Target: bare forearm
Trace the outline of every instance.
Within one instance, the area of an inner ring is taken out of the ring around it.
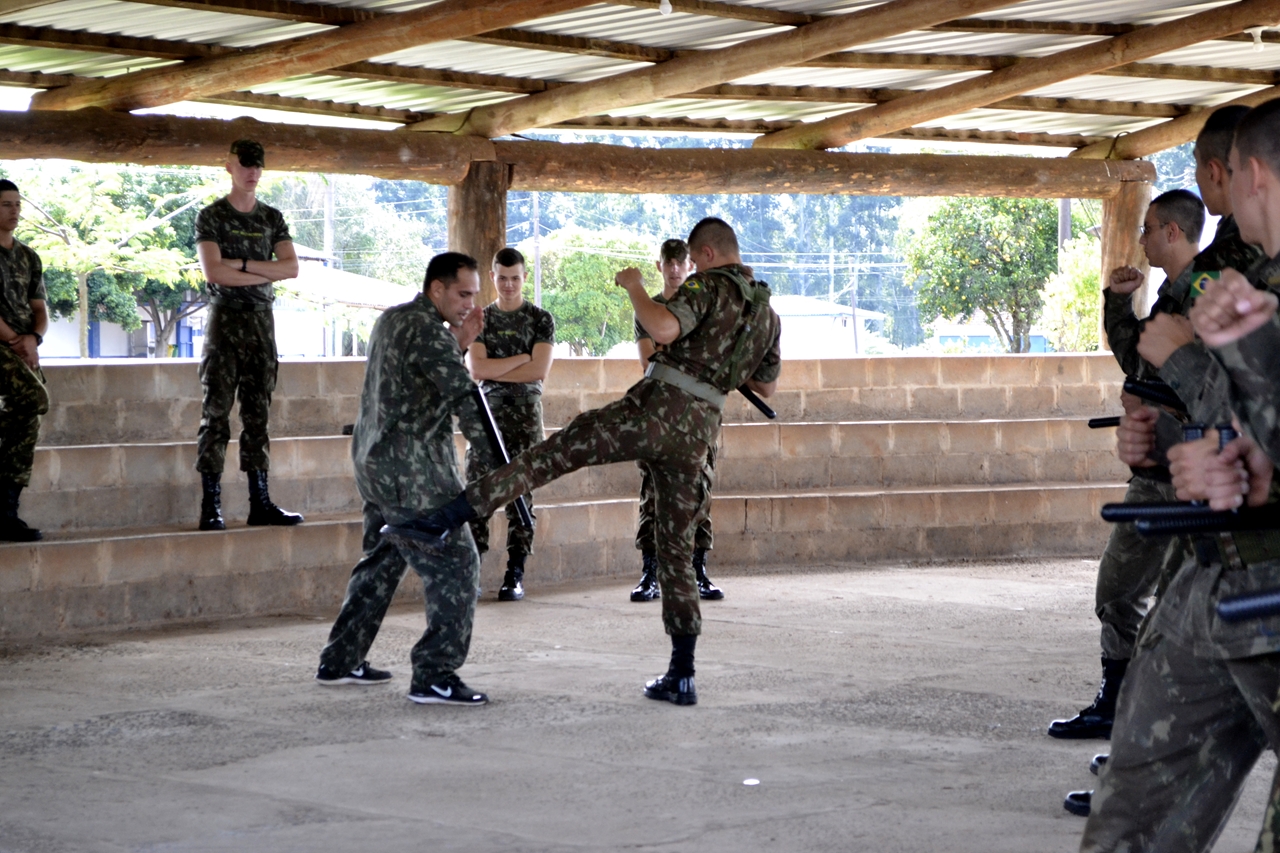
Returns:
[[[270,260],[266,261],[248,260],[245,264],[246,271],[272,282],[294,278],[298,276],[298,264],[297,259],[291,260]],[[224,263],[231,260],[225,259]]]
[[[43,338],[48,329],[49,323],[48,311],[43,305],[34,308],[33,329],[36,334]]]
[[[641,288],[628,289],[628,295],[631,300],[637,321],[644,330],[649,333],[654,344],[670,344],[679,338],[681,331],[679,321],[666,306],[656,302]]]
[[[535,362],[531,361],[495,378],[497,381],[517,383],[525,383],[546,380],[548,371],[541,367]]]
[[[510,372],[530,363],[532,357],[524,354],[503,358],[495,358],[481,357],[471,354],[471,374],[473,379],[477,381],[489,380],[506,381],[522,381],[509,379],[506,375]]]

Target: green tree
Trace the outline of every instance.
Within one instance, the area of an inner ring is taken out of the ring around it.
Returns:
[[[543,307],[555,317],[558,341],[568,343],[574,355],[602,356],[616,344],[633,339],[634,315],[626,293],[613,283],[617,271],[630,265],[641,269],[650,293],[661,289],[661,280],[652,261],[657,255],[656,246],[621,231],[588,232],[575,229],[567,229],[545,237],[543,253]],[[532,282],[526,284],[526,298],[531,298]]]
[[[1013,353],[1029,352],[1030,330],[1042,311],[1044,283],[1056,271],[1057,205],[1044,199],[955,198],[944,200],[928,218],[926,228],[905,237],[909,276],[916,280],[921,320],[928,322],[941,317],[968,321],[978,314],[995,330],[1006,350]]]
[[[1045,307],[1041,324],[1055,349],[1060,352],[1092,352],[1098,350],[1101,301],[1100,269],[1101,265],[1101,245],[1098,239],[1085,235],[1068,242],[1060,255],[1061,272],[1051,277],[1045,288]]]
[[[205,201],[210,191],[203,181],[196,187],[173,193],[141,193],[122,169],[94,166],[65,166],[47,162],[13,175],[22,188],[26,207],[24,237],[40,254],[55,283],[55,305],[65,307],[65,295],[59,287],[66,283],[56,272],[67,274],[75,281],[76,307],[80,320],[80,356],[88,357],[88,324],[94,316],[119,322],[127,329],[138,328],[135,291],[150,283],[171,288],[180,283],[184,266],[190,265],[191,257],[172,245],[176,237],[169,224],[175,217]]]

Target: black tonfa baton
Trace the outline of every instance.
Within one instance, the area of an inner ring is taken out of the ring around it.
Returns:
[[[744,383],[736,389],[768,419],[777,419],[777,412],[769,406]]]
[[[511,461],[500,431],[494,419],[485,397],[479,386],[474,386],[472,392],[478,408],[482,424],[493,452],[505,465]],[[519,495],[513,502],[516,508],[521,526],[529,530],[533,529],[533,518],[523,495]]]

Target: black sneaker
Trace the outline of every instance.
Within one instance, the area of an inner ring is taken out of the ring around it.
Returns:
[[[318,669],[315,679],[318,683],[328,686],[352,684],[361,685],[371,685],[384,683],[392,679],[392,672],[376,669],[370,666],[367,661],[363,661],[359,666],[344,675],[322,664]]]
[[[1091,761],[1089,771],[1095,775],[1099,775],[1101,769],[1107,762],[1109,758],[1109,754],[1101,754],[1095,755]]]
[[[1086,817],[1090,815],[1093,790],[1071,791],[1064,800],[1064,809],[1077,816]]]
[[[693,705],[697,703],[697,695],[693,676],[677,678],[668,673],[646,683],[644,694],[647,698],[658,700],[665,700],[678,705]]]
[[[413,687],[408,694],[408,699],[419,704],[440,704],[464,706],[479,706],[487,703],[488,697],[467,687],[456,674],[450,674],[436,683],[423,688]]]

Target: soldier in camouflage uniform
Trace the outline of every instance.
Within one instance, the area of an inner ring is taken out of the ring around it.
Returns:
[[[656,498],[653,477],[646,462],[641,461],[636,463],[642,474],[635,545],[642,555],[642,576],[629,598],[634,602],[652,601],[661,595],[657,579],[656,536]],[[677,237],[663,241],[656,266],[663,277],[663,293],[653,297],[654,303],[667,304],[694,268],[686,243]],[[700,598],[704,600],[719,600],[724,598],[724,592],[711,582],[706,571],[706,553],[714,547],[711,521],[709,512],[698,520],[692,561]],[[635,335],[642,369],[647,369],[650,359],[660,347],[637,320],[635,324]],[[703,472],[706,491],[712,492],[718,445],[712,443]]]
[[[473,385],[462,356],[481,329],[483,319],[473,302],[480,289],[476,260],[458,253],[446,253],[431,259],[423,292],[414,301],[387,310],[375,324],[370,337],[365,380],[351,446],[356,483],[364,503],[364,556],[353,570],[344,601],[321,656],[316,680],[325,685],[385,683],[392,674],[371,667],[365,659],[406,568],[412,568],[423,581],[427,629],[411,652],[413,677],[408,698],[420,704],[480,705],[488,698],[463,684],[456,673],[468,656],[479,576],[479,557],[469,528],[452,531],[435,554],[395,544],[380,532],[385,524],[406,521],[445,502],[463,486],[453,441],[453,417],[457,416],[463,433],[476,449],[489,447],[472,393]]]
[[[640,322],[666,350],[655,355],[646,376],[619,401],[582,414],[554,436],[476,482],[446,506],[404,524],[388,526],[386,533],[428,549],[446,532],[552,480],[584,466],[642,459],[651,465],[657,498],[658,569],[665,627],[673,642],[669,671],[646,685],[645,696],[684,705],[695,704],[694,651],[701,624],[698,595],[690,560],[697,520],[710,499],[702,475],[707,454],[719,431],[726,394],[744,382],[763,398],[773,394],[780,368],[780,321],[768,304],[769,290],[741,264],[734,230],[718,218],[699,221],[687,241],[699,270],[665,306],[655,302],[646,294],[640,270],[632,268],[619,272],[615,282],[626,290]]]
[[[268,483],[269,453],[268,416],[278,368],[272,309],[274,299],[273,282],[296,277],[299,267],[287,224],[279,211],[255,199],[264,164],[264,148],[250,139],[233,142],[226,168],[232,179],[232,192],[200,211],[196,221],[196,246],[209,295],[209,312],[199,373],[203,392],[201,421],[198,433],[196,469],[201,473],[203,491],[199,530],[225,530],[220,501],[220,483],[230,431],[230,410],[238,393],[243,430],[240,436],[240,467],[248,476],[250,495],[249,525],[296,525],[303,516],[281,510],[270,500]]]
[[[6,179],[0,181],[0,541],[32,542],[42,539],[41,531],[28,526],[18,515],[20,494],[30,481],[41,416],[48,412],[49,400],[39,363],[38,348],[49,325],[41,260],[37,254],[13,235],[20,219],[21,199],[17,186]]]
[[[1052,721],[1047,733],[1053,737],[1075,739],[1108,737],[1115,714],[1115,701],[1134,648],[1138,628],[1147,611],[1147,603],[1162,572],[1172,572],[1182,559],[1171,537],[1150,538],[1139,535],[1131,524],[1115,524],[1098,568],[1094,608],[1101,624],[1102,681],[1095,701],[1072,718]],[[1174,294],[1186,294],[1179,284],[1189,280],[1204,222],[1204,208],[1198,197],[1184,190],[1174,190],[1157,197],[1146,210],[1140,242],[1151,265],[1162,269],[1167,277],[1153,311],[1185,313],[1190,303]],[[1112,271],[1108,288],[1104,290],[1104,320],[1113,353],[1128,375],[1139,376],[1155,372],[1143,363],[1137,351],[1139,322],[1132,312],[1131,295],[1144,278],[1134,267],[1122,267]],[[1134,467],[1124,502],[1138,503],[1174,500],[1167,469],[1151,461]],[[1126,411],[1135,408],[1139,401],[1125,397]]]
[[[498,300],[484,308],[483,330],[469,350],[471,376],[480,383],[509,455],[513,457],[543,440],[542,385],[550,371],[556,328],[551,314],[524,299],[525,259],[518,250],[508,247],[496,253],[491,270]],[[501,601],[516,601],[524,598],[523,579],[526,559],[533,551],[534,529],[520,525],[514,503],[506,506],[508,565],[497,597]],[[478,454],[474,445],[467,450],[466,464],[468,480],[475,480],[489,471],[488,453]],[[471,522],[471,531],[481,556],[489,550],[489,516]],[[532,512],[532,495],[524,496]]]
[[[1280,532],[1262,531],[1195,537],[1194,555],[1183,563],[1148,619],[1120,699],[1109,761],[1104,766],[1080,850],[1209,850],[1224,825],[1248,773],[1264,747],[1280,747],[1280,617],[1226,624],[1215,615],[1220,599],[1280,585]],[[1280,272],[1280,101],[1272,101],[1240,120],[1230,157],[1232,202],[1243,239],[1257,241],[1270,258],[1244,275],[1230,269],[1208,285],[1190,314],[1193,326],[1228,379],[1228,402],[1207,423],[1223,423],[1234,414],[1246,433],[1218,454],[1216,436],[1175,446],[1168,454],[1179,499],[1207,499],[1216,510],[1272,501],[1272,461],[1280,458],[1276,415],[1280,394],[1280,328],[1273,319]],[[1273,849],[1275,836],[1265,826],[1257,849]],[[1267,311],[1239,311],[1244,304],[1267,307]]]

